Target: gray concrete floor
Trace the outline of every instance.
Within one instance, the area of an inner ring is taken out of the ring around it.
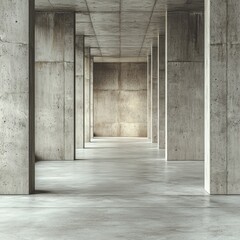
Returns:
[[[77,239],[84,240],[113,240],[117,239],[128,240],[158,240],[162,239],[187,240],[209,240],[216,239],[221,240],[240,239],[240,196],[208,196],[203,189],[203,162],[167,162],[163,160],[164,152],[156,149],[156,145],[150,144],[144,139],[120,139],[116,138],[110,139],[103,139],[95,139],[93,143],[87,145],[87,149],[78,151],[78,155],[82,159],[74,162],[39,162],[36,166],[36,178],[37,194],[30,196],[0,196],[0,240],[7,240],[65,240]]]

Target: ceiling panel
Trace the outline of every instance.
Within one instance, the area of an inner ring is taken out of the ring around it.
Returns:
[[[121,11],[129,11],[133,12],[138,11],[152,11],[155,3],[155,0],[122,0],[121,9]]]
[[[167,5],[170,4],[178,4],[180,5],[187,4],[185,3],[189,0],[157,0],[156,3],[154,10],[155,11],[161,11],[163,7],[164,8],[167,8]]]
[[[100,0],[102,1],[96,0],[35,0],[35,5],[36,9],[46,9],[50,10],[54,8],[56,10],[66,10],[71,9],[77,11],[103,12],[119,12],[121,7],[121,11],[140,12],[144,12],[146,11],[151,12],[154,6],[154,11],[164,11],[168,5],[168,10],[181,9],[199,9],[199,7],[203,8],[204,4],[204,0],[157,0],[155,5],[155,0],[122,0],[120,5],[120,0]]]
[[[162,21],[165,17],[165,11],[159,12],[161,11],[156,11],[158,12],[153,12],[152,16],[151,17],[151,22],[159,23],[163,22]]]
[[[138,56],[140,52],[141,48],[142,47],[136,48],[131,48],[133,47],[129,48],[124,48],[126,47],[122,48],[121,49],[121,56],[125,57]]]
[[[101,53],[100,48],[91,48],[90,51],[91,55],[94,56],[101,56]]]
[[[182,5],[186,4],[191,5],[203,4],[205,2],[201,0],[167,0],[168,5],[169,4],[175,4]],[[165,2],[166,0],[157,0],[160,2],[164,1]]]
[[[120,56],[120,49],[118,48],[110,48],[106,47],[108,48],[101,48],[102,57],[103,56],[112,56],[110,57],[116,56],[116,57]]]
[[[166,8],[171,11],[180,10],[192,10],[203,9],[204,5],[204,1],[202,0],[157,0],[154,10],[155,11],[161,11],[166,9]]]
[[[128,23],[133,22],[149,22],[151,17],[152,12],[121,12],[121,22],[130,22]]]
[[[85,46],[87,47],[91,47],[98,48],[99,46],[96,36],[85,36]]]
[[[109,48],[115,47],[113,48],[118,47],[120,47],[120,37],[118,36],[98,36],[97,39],[98,37],[99,46],[102,47],[111,47]]]
[[[86,0],[88,7],[90,12],[105,12],[120,11],[120,0]]]
[[[153,37],[158,35],[159,34],[163,34],[165,29],[165,24],[164,17],[161,22],[151,22],[148,27],[147,34],[147,36],[153,36]]]
[[[120,34],[119,30],[120,28],[119,29],[119,24],[117,23],[112,23],[100,22],[97,22],[93,23],[93,26],[96,33],[96,35],[103,36],[115,35],[115,36]]]
[[[149,47],[147,48],[142,48],[140,52],[139,56],[145,56],[149,55],[150,52],[150,48]]]
[[[86,22],[80,23],[82,22],[76,24],[76,34],[79,35],[95,35],[95,33],[93,29],[91,21],[90,23],[84,23]]]
[[[121,34],[124,35],[128,36],[129,35],[145,35],[149,23],[147,22],[139,22],[127,23],[123,22],[121,25]]]
[[[80,13],[76,13],[76,23],[81,23],[79,22],[86,23],[91,23],[90,14],[87,12],[82,12]]]
[[[202,10],[204,5],[204,0],[36,0],[36,9],[44,11],[44,10],[57,11],[76,11],[76,33],[79,35],[85,35],[85,47],[91,47],[91,53],[93,56],[126,57],[137,57],[146,55],[149,50],[154,38],[160,33],[160,34],[164,33],[165,21],[165,12],[167,8],[169,11],[182,10]]]
[[[53,8],[54,7],[50,4],[49,0],[36,0],[35,5],[35,9],[42,10],[52,10]]]
[[[144,35],[133,35],[129,36],[121,36],[121,46],[124,47],[139,47],[137,46],[141,47],[142,44],[144,39]]]
[[[203,10],[204,9],[204,5],[200,4],[190,4],[180,5],[174,4],[172,5],[168,5],[168,10],[171,11],[183,11],[185,10],[192,11],[201,10],[199,9]]]
[[[90,13],[91,17],[91,19],[93,22],[94,23],[100,23],[111,24],[115,24],[119,25],[120,19],[120,14],[118,13],[105,13],[93,12],[95,13]]]
[[[69,10],[84,11],[88,11],[88,9],[85,0],[49,0],[51,4],[54,8],[56,11],[56,9],[65,10]]]
[[[157,0],[154,8],[154,11],[165,11],[167,8],[167,1],[169,0]],[[180,1],[184,1],[185,4],[186,0],[178,0]]]
[[[142,47],[146,48],[150,48],[152,44],[153,38],[152,36],[145,36],[145,37]]]

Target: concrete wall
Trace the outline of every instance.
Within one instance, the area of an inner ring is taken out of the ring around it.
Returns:
[[[165,112],[166,114],[165,108],[166,103],[165,99],[166,97],[165,84],[165,74],[166,66],[165,68],[166,63],[165,50],[165,35],[159,35],[158,38],[158,145],[160,149],[165,149],[165,130],[166,126],[165,119],[166,119]]]
[[[203,41],[203,13],[175,12],[169,12],[167,19],[167,91],[167,160],[204,160],[204,146],[204,90]]]
[[[90,67],[90,138],[91,140],[94,136],[94,100],[93,79],[93,71],[94,63],[93,58],[91,58]]]
[[[151,56],[150,54],[147,58],[147,133],[148,139],[152,140],[152,132],[151,111],[151,80]]]
[[[85,48],[85,74],[84,78],[85,96],[85,104],[84,108],[85,114],[85,142],[90,142],[90,90],[91,84],[90,80],[91,70],[91,63],[90,48]]]
[[[147,63],[95,63],[94,66],[94,130],[95,136],[124,137],[122,136],[131,137],[147,137]]]
[[[158,49],[156,46],[152,46],[151,51],[151,121],[152,139],[151,137],[152,143],[157,143],[158,141],[159,122],[158,121],[158,81]]]
[[[84,72],[84,61],[84,36],[76,36],[75,43],[75,150],[84,148],[85,142],[85,130],[84,105]]]
[[[28,194],[34,192],[34,164],[35,160],[34,155],[34,63],[34,1],[22,0],[14,0],[10,1],[0,1],[1,8],[0,15],[1,22],[0,27],[0,119],[0,194]]]
[[[35,86],[36,96],[36,156],[38,160],[74,160],[74,24],[74,13],[42,13],[38,12],[36,16],[36,82]]]
[[[205,127],[205,189],[212,194],[240,194],[240,163],[239,159],[240,153],[240,88],[240,77],[239,73],[240,65],[240,18],[239,14],[240,10],[240,2],[237,0],[217,1],[211,0],[205,2]]]

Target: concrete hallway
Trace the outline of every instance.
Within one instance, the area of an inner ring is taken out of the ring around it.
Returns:
[[[0,240],[240,240],[240,233],[240,109],[240,0],[234,0],[15,0],[0,0],[0,193]]]
[[[26,196],[0,196],[0,239],[15,240],[49,239],[54,240],[73,239],[90,240],[94,239],[103,240],[127,239],[136,240],[182,239],[187,240],[237,239],[240,234],[239,224],[240,204],[238,196],[210,196],[205,193],[203,187],[203,162],[167,162],[162,159],[164,154],[163,150],[157,150],[155,144],[149,143],[147,139],[141,138],[99,138],[88,144],[86,149],[77,151],[83,160],[71,162],[63,161],[55,162],[45,161],[36,163],[36,184],[37,194]]]

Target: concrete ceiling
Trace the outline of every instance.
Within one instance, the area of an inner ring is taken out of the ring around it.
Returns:
[[[51,11],[76,11],[76,33],[79,35],[85,35],[85,47],[91,47],[91,55],[99,57],[139,57],[146,56],[153,39],[159,33],[163,33],[164,29],[164,13],[166,9],[171,11],[182,10],[202,10],[204,5],[204,0],[36,0],[36,10],[42,11],[46,10]]]

